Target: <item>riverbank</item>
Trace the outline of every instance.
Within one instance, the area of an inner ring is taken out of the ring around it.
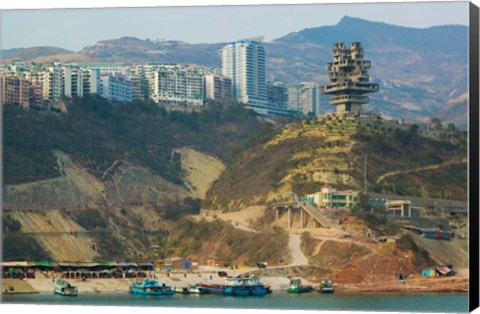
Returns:
[[[461,276],[428,278],[420,277],[409,278],[405,280],[386,279],[368,283],[358,283],[354,284],[342,283],[335,283],[335,289],[336,293],[364,293],[374,292],[383,293],[387,292],[398,293],[449,293],[453,292],[458,293],[468,292],[468,276]],[[57,276],[49,277],[44,274],[38,274],[37,278],[20,280],[18,279],[2,279],[2,294],[52,293]],[[200,283],[209,284],[223,284],[225,278],[218,276],[218,272],[207,271],[196,273],[172,273],[168,274],[160,272],[153,272],[154,276],[160,283],[179,288]],[[128,292],[131,283],[138,279],[118,278],[102,279],[69,279],[71,284],[78,287],[80,293],[113,293]],[[270,286],[274,290],[284,290],[288,287],[290,280],[286,277],[261,276],[261,281],[265,284]],[[256,270],[253,268],[250,270],[237,271],[236,274],[247,274]],[[318,286],[318,283],[312,282],[302,278],[302,282],[309,285]],[[236,275],[232,270],[229,275]]]

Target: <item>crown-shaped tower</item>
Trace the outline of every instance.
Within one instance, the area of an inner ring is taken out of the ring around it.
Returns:
[[[371,65],[370,61],[363,60],[364,51],[360,42],[352,42],[347,50],[345,43],[335,43],[333,50],[333,62],[327,63],[326,68],[328,72],[330,83],[321,87],[321,94],[330,94],[335,95],[329,99],[329,103],[336,106],[336,112],[360,111],[362,105],[368,103],[369,97],[362,95],[366,93],[378,92],[380,85],[369,82],[369,75],[367,71]]]

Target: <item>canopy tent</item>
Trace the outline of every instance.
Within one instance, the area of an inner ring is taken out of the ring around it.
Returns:
[[[0,266],[5,267],[29,267],[28,262],[24,261],[14,261],[10,262],[2,262],[1,261]]]

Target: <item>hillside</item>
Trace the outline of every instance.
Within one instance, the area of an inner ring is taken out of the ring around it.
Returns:
[[[189,112],[169,111],[150,103],[129,103],[124,105],[112,104],[99,97],[86,97],[82,99],[75,99],[67,105],[68,114],[45,112],[27,112],[15,106],[4,106],[4,183],[8,185],[31,182],[58,177],[61,174],[52,150],[61,151],[70,156],[86,168],[90,174],[100,179],[106,177],[120,163],[128,163],[150,169],[154,173],[175,184],[183,184],[180,156],[175,150],[186,146],[227,161],[235,150],[239,149],[247,139],[261,130],[264,124],[252,113],[237,105],[219,104],[208,106],[205,110]]]
[[[267,204],[291,192],[301,196],[318,191],[324,183],[328,183],[339,189],[348,188],[360,191],[364,190],[365,160],[368,171],[367,179],[370,192],[394,192],[400,195],[437,197],[466,200],[467,191],[467,180],[466,147],[459,142],[426,138],[417,134],[415,126],[400,127],[394,124],[384,123],[369,125],[356,120],[343,120],[331,115],[318,120],[309,120],[288,125],[273,138],[253,146],[238,155],[207,193],[207,203],[212,210],[233,211],[252,205]]]
[[[371,112],[378,112],[387,117],[418,122],[426,122],[437,116],[447,123],[451,122],[462,128],[467,128],[467,100],[460,101],[459,97],[467,92],[467,82],[468,26],[448,25],[419,29],[369,21],[346,16],[335,25],[305,29],[288,34],[271,42],[264,43],[267,56],[266,63],[268,81],[313,81],[323,85],[328,82],[325,64],[331,60],[331,51],[333,43],[341,41],[347,42],[356,41],[362,42],[365,48],[365,58],[372,61],[370,76],[373,81],[380,84],[380,92],[372,95],[372,102],[364,108]],[[116,39],[102,40],[75,53],[51,52],[50,61],[57,60],[85,62],[117,62],[132,63],[167,62],[192,63],[220,67],[221,62],[219,52],[225,43],[200,44],[192,44],[176,41],[161,41],[157,42],[130,37],[123,37]],[[25,60],[48,61],[45,51],[39,48],[28,50],[11,51],[8,56]],[[327,103],[327,98],[322,97],[321,112],[327,112],[332,110]]]
[[[67,113],[26,111],[14,105],[4,105],[3,123],[4,139],[3,179],[5,184],[2,189],[4,259],[17,259],[83,260],[121,258],[152,258],[151,243],[162,243],[175,227],[175,221],[187,214],[197,214],[200,209],[200,199],[205,197],[205,192],[230,160],[233,153],[241,149],[246,141],[269,126],[250,112],[235,104],[213,104],[197,112],[169,111],[149,103],[112,104],[100,98],[89,97],[66,103]]]

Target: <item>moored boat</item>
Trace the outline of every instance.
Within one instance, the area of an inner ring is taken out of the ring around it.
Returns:
[[[288,286],[287,291],[289,293],[293,293],[297,294],[300,293],[304,293],[312,291],[312,286],[308,285],[302,285],[302,283],[300,279],[294,279],[290,281],[290,285]]]
[[[250,290],[249,286],[244,283],[244,278],[242,277],[227,277],[225,280],[224,293],[225,295],[240,296],[246,296],[250,295]]]
[[[329,293],[333,293],[334,292],[333,281],[331,280],[322,280],[319,287],[319,292],[321,293],[325,293],[325,294]]]
[[[159,285],[158,281],[154,280],[146,280],[139,282],[132,282],[130,289],[130,294],[147,295],[173,295],[175,292],[171,287],[164,284]]]
[[[198,288],[201,294],[224,294],[224,286],[222,285],[214,285],[200,284]]]
[[[175,288],[175,293],[186,294],[202,294],[201,290],[200,289],[200,285],[194,284],[196,285],[185,287]]]
[[[258,277],[252,275],[248,276],[250,277],[244,278],[244,283],[248,286],[250,293],[250,295],[257,296],[262,296],[268,293],[271,293],[271,289],[269,292],[269,289],[265,285],[261,283],[259,277]]]
[[[77,287],[73,286],[67,281],[62,279],[58,279],[55,283],[54,294],[56,294],[64,296],[76,296],[78,295],[78,291]]]

